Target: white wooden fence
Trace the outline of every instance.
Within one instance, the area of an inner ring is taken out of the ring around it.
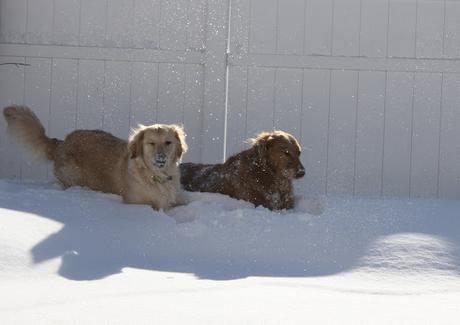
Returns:
[[[301,183],[306,192],[344,194],[460,198],[460,1],[424,0],[91,0],[2,0],[1,5],[1,25],[0,63],[19,62],[29,66],[0,65],[0,105],[24,103],[34,108],[52,136],[61,137],[74,128],[101,128],[125,138],[130,128],[138,123],[181,122],[185,125],[191,150],[185,160],[215,162],[246,147],[242,141],[260,131],[281,128],[296,135],[304,148],[302,158],[308,173]],[[0,121],[0,178],[47,178],[52,173],[46,168],[37,168],[10,143],[5,134],[5,124]]]

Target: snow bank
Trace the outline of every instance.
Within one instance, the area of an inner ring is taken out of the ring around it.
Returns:
[[[96,193],[79,187],[63,191],[52,183],[34,183],[22,184],[0,181],[0,285],[5,289],[0,292],[0,300],[7,303],[0,310],[0,317],[12,322],[51,321],[72,323],[82,321],[97,322],[110,320],[115,315],[119,321],[149,321],[150,302],[154,300],[156,315],[161,323],[222,323],[222,316],[230,323],[279,322],[296,322],[303,319],[329,321],[351,321],[374,320],[375,313],[383,312],[374,303],[381,301],[393,314],[379,317],[381,322],[394,321],[403,316],[408,321],[440,320],[439,313],[443,313],[442,319],[447,322],[460,315],[457,306],[460,290],[460,205],[459,201],[337,198],[307,199],[299,196],[295,211],[274,212],[217,194],[189,193],[190,204],[164,212],[157,212],[146,206],[123,205],[118,196]],[[339,304],[345,318],[323,312],[345,297],[347,302]],[[219,298],[237,311],[230,318],[228,308],[218,304]],[[300,301],[315,305],[316,309],[308,311],[299,305]],[[353,307],[358,304],[367,311],[363,314],[353,314]],[[70,311],[76,306],[93,317]],[[431,305],[431,313],[419,307]],[[172,313],[176,306],[185,314]],[[394,303],[401,298],[406,307]],[[130,311],[124,303],[137,307]],[[433,305],[433,296],[441,298]]]

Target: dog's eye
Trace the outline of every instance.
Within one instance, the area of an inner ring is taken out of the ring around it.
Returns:
[[[149,143],[150,145],[155,146],[155,144],[156,143],[153,142]]]
[[[290,154],[288,150],[284,151],[284,154],[289,156]]]
[[[165,143],[168,147],[172,142],[171,141],[166,141]]]

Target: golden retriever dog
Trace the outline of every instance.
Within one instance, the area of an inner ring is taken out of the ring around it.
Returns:
[[[176,125],[157,124],[148,126],[139,126],[133,133],[127,142],[101,130],[77,130],[67,135],[64,140],[50,138],[45,135],[45,130],[38,118],[27,106],[12,106],[4,108],[3,114],[8,124],[9,132],[30,151],[43,158],[54,162],[54,174],[64,189],[73,186],[84,186],[94,190],[121,195],[125,203],[150,205],[155,209],[165,209],[185,203],[180,186],[180,178],[179,165],[182,155],[186,152],[187,148],[183,129]]]
[[[251,139],[252,147],[229,158],[222,164],[207,165],[203,164],[185,163],[180,165],[181,173],[181,183],[187,191],[214,192],[228,195],[235,198],[251,202],[257,206],[261,205],[272,210],[290,209],[294,207],[293,179],[304,177],[305,170],[300,160],[301,148],[296,138],[287,132],[279,131],[260,133],[255,139]]]

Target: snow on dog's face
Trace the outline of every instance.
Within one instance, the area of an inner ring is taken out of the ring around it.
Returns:
[[[289,133],[282,131],[275,131],[271,132],[265,132],[260,134],[252,141],[259,152],[266,160],[270,167],[277,173],[283,176],[291,179],[296,178],[302,178],[305,174],[305,170],[300,160],[301,148],[297,140]]]
[[[130,158],[133,159],[138,157],[142,158],[146,166],[153,170],[157,169],[164,170],[171,166],[175,166],[179,163],[182,156],[187,151],[187,146],[185,140],[185,134],[182,128],[176,125],[155,124],[150,126],[144,126],[140,125],[130,138],[128,146],[130,154]]]

